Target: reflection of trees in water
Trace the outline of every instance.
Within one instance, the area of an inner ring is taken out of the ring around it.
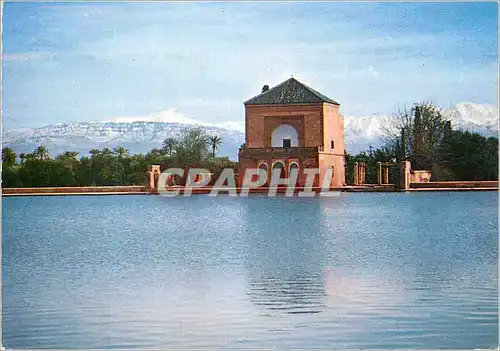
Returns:
[[[317,199],[264,198],[258,199],[248,199],[245,213],[248,231],[246,237],[248,241],[247,248],[246,265],[249,300],[256,305],[272,311],[287,313],[320,313],[324,308],[323,300],[325,295],[325,290],[323,278],[324,266],[324,244],[320,226],[321,206]]]

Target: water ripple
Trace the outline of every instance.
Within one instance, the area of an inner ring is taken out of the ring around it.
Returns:
[[[377,349],[412,348],[493,348],[498,344],[498,248],[497,193],[485,193],[421,194],[351,194],[331,199],[269,198],[258,196],[243,198],[219,197],[165,198],[137,196],[3,198],[3,343],[10,348],[169,348],[245,348],[256,349],[323,348],[366,348]]]

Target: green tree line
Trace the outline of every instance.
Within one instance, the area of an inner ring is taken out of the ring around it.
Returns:
[[[165,139],[163,144],[145,154],[129,154],[128,150],[122,147],[97,149],[90,150],[89,155],[80,157],[77,152],[67,151],[54,158],[50,157],[49,150],[43,145],[36,148],[32,153],[16,155],[12,148],[2,148],[2,187],[6,188],[15,187],[45,187],[86,186],[141,185],[147,184],[147,173],[149,165],[158,164],[163,168],[172,167],[201,167],[216,173],[221,172],[223,168],[235,167],[235,163],[226,157],[217,157],[216,153],[223,140],[217,135],[208,135],[203,128],[186,128],[179,135]]]

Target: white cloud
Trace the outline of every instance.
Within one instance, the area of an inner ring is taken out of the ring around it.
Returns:
[[[3,53],[2,56],[2,60],[8,62],[13,62],[24,61],[33,60],[44,59],[55,55],[54,53],[46,52],[24,52],[20,53]]]
[[[368,71],[375,77],[379,77],[380,75],[380,73],[374,69],[372,65],[370,65]]]
[[[413,26],[381,29],[388,21],[382,16],[369,16],[370,7],[345,5],[316,5],[325,11],[303,4],[196,4],[192,3],[102,4],[90,3],[72,6],[45,5],[36,28],[46,51],[55,50],[56,54],[32,52],[4,54],[4,61],[17,61],[15,70],[5,70],[8,111],[7,119],[30,120],[34,114],[43,119],[61,120],[71,113],[77,120],[129,114],[140,115],[169,106],[176,107],[193,117],[213,121],[230,121],[243,115],[242,102],[259,93],[263,84],[273,86],[294,75],[312,87],[340,102],[344,114],[355,115],[386,114],[397,105],[428,99],[441,103],[467,100],[478,101],[496,101],[497,81],[491,74],[498,70],[497,63],[483,59],[479,51],[470,51],[463,38],[449,31],[423,31]],[[330,21],[334,11],[336,20]],[[462,55],[466,47],[468,55]]]

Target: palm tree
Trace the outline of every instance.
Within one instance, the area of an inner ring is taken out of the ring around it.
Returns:
[[[147,158],[152,158],[150,157],[159,158],[163,155],[163,149],[153,148],[144,156]]]
[[[218,149],[222,142],[222,139],[217,135],[213,135],[208,138],[208,140],[210,145],[212,149],[212,158],[215,158],[215,154],[217,149]]]
[[[77,152],[70,151],[66,151],[56,157],[56,161],[57,161],[66,168],[70,170],[74,176],[76,170],[79,162],[77,157],[79,153]]]
[[[58,156],[57,159],[62,161],[69,160],[73,161],[77,161],[77,157],[79,153],[78,152],[66,151]]]
[[[163,151],[168,155],[171,156],[175,148],[178,144],[178,140],[176,138],[172,137],[168,137],[163,141],[162,146]]]
[[[101,152],[102,155],[105,156],[109,156],[113,155],[113,151],[108,147],[105,147]]]
[[[117,158],[112,160],[108,165],[110,168],[110,173],[114,181],[118,180],[119,185],[125,185],[127,182],[127,175],[130,164],[130,159],[128,158],[129,154],[127,149],[121,146],[119,146],[113,149],[113,156],[116,154]]]
[[[122,158],[126,156],[128,156],[128,149],[125,148],[121,146],[119,146],[113,150],[114,152],[118,157],[118,158]]]
[[[91,158],[94,158],[100,155],[101,153],[100,149],[94,148],[89,151],[90,155],[91,153]]]
[[[91,156],[90,159],[90,168],[89,177],[90,183],[93,187],[94,186],[101,181],[100,176],[100,172],[102,168],[102,151],[96,148],[92,148],[89,152]]]
[[[163,149],[153,148],[144,156],[144,159],[147,164],[161,164],[163,161],[164,152]]]
[[[41,146],[37,147],[35,151],[34,150],[35,157],[42,161],[50,157],[47,149],[44,145],[39,145]]]
[[[2,162],[9,166],[16,164],[17,157],[14,151],[10,148],[7,147],[2,149]]]
[[[197,167],[205,162],[210,155],[208,135],[202,127],[189,127],[183,129],[177,139],[172,162],[177,163],[178,166],[195,166]]]

